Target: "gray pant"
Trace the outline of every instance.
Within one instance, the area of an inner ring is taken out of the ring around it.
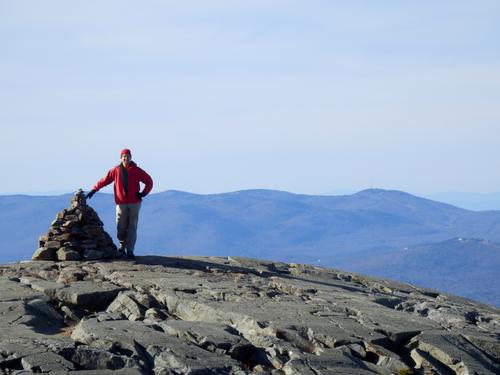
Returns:
[[[141,203],[134,203],[130,204],[120,204],[116,205],[116,213],[117,235],[118,241],[119,239],[121,249],[127,249],[127,253],[134,253],[134,249],[137,235],[137,227],[139,214]]]

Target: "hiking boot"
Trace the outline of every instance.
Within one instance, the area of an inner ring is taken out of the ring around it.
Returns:
[[[120,245],[118,249],[117,248],[117,253],[116,257],[119,258],[125,258],[126,254],[125,248],[125,244],[124,243],[120,243]]]
[[[128,254],[127,252],[127,256],[126,254],[127,259],[135,259],[135,255],[133,253],[129,252]]]

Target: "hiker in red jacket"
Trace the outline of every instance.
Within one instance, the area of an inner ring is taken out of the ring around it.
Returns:
[[[122,162],[117,166],[112,168],[107,175],[97,182],[92,189],[85,197],[89,199],[100,189],[114,182],[114,194],[116,206],[116,213],[117,235],[120,244],[119,251],[124,257],[126,251],[127,258],[134,258],[134,249],[136,240],[138,219],[142,199],[150,192],[153,186],[152,178],[143,170],[136,165],[131,159],[131,151],[128,149],[122,149],[120,157]],[[140,182],[142,182],[145,186],[142,192],[140,190]]]

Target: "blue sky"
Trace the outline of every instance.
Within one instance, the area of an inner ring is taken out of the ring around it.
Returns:
[[[370,187],[397,189],[419,194],[447,191],[491,192],[500,190],[500,1],[275,1],[271,0],[237,1],[0,1],[0,122],[1,126],[0,149],[4,170],[0,193],[69,192],[81,187],[87,190],[118,161],[120,148],[131,147],[134,160],[154,177],[156,191],[175,189],[208,194],[251,188],[269,188],[309,194],[359,190]]]

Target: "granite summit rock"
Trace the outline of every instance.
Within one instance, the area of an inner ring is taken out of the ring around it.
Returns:
[[[162,257],[144,256],[134,262],[117,260],[72,262],[37,261],[0,266],[0,374],[27,374],[44,372],[50,374],[275,374],[500,374],[500,311],[492,307],[422,288],[319,267],[228,257]]]

